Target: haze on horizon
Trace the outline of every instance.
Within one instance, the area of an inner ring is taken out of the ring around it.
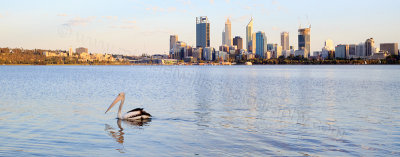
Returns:
[[[280,33],[288,30],[290,38],[290,44],[297,49],[297,30],[300,24],[305,28],[311,23],[311,52],[322,49],[325,39],[332,39],[335,44],[356,44],[364,41],[368,38],[373,37],[377,45],[384,43],[400,42],[399,19],[400,12],[398,8],[400,1],[396,0],[356,0],[352,1],[340,0],[310,0],[303,2],[292,0],[146,0],[109,1],[105,0],[96,1],[92,0],[78,1],[79,0],[62,1],[39,0],[35,1],[23,0],[14,1],[4,1],[0,7],[0,47],[21,47],[27,49],[60,49],[67,50],[71,47],[87,47],[91,53],[107,53],[137,55],[144,53],[153,54],[160,53],[167,54],[169,47],[169,35],[174,34],[179,35],[179,40],[194,46],[196,38],[195,29],[195,17],[200,16],[208,16],[211,26],[211,46],[217,48],[222,42],[221,36],[226,18],[230,17],[232,24],[232,37],[239,36],[245,38],[245,27],[252,16],[254,20],[254,31],[265,31],[269,43],[280,43]]]

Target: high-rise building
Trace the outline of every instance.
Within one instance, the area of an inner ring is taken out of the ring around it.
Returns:
[[[226,45],[225,36],[225,30],[223,30],[222,33],[222,45]]]
[[[207,17],[206,16],[202,16],[200,17],[196,17],[196,47],[201,47],[205,48],[206,47],[210,47],[210,24]]]
[[[188,48],[186,43],[182,41],[177,41],[176,43],[175,52],[173,53],[173,57],[174,59],[183,60],[184,56],[185,58],[185,52],[187,55],[187,50]]]
[[[225,30],[223,34],[224,34],[224,41],[225,41],[224,45],[232,46],[232,42],[231,27],[231,23],[229,19],[229,17],[225,23]]]
[[[213,60],[213,56],[214,48],[209,47],[205,47],[203,51],[204,54],[203,55],[204,60],[211,61]]]
[[[256,55],[260,58],[265,58],[265,52],[267,52],[267,38],[264,32],[260,31],[256,33]]]
[[[346,58],[356,58],[357,54],[356,48],[357,50],[357,45],[355,44],[350,44],[349,47],[349,56]]]
[[[349,56],[349,45],[337,45],[335,49],[335,58],[347,59]]]
[[[375,52],[374,48],[375,50],[374,46],[375,48],[374,39],[372,38],[368,39],[367,39],[365,43],[365,48],[366,56],[370,56],[373,55],[374,50]]]
[[[240,36],[236,36],[233,40],[233,45],[237,46],[238,51],[239,50],[243,49],[243,40]]]
[[[356,50],[356,55],[359,57],[365,57],[366,55],[365,47],[365,43],[363,42],[362,42],[358,44]]]
[[[325,43],[324,48],[329,51],[331,51],[335,49],[333,41],[330,39],[326,40]]]
[[[256,33],[253,33],[251,39],[252,37],[251,43],[250,41],[251,45],[251,51],[255,56],[256,48]]]
[[[382,51],[386,51],[392,55],[399,55],[398,52],[398,43],[381,43],[380,46],[380,50]]]
[[[88,53],[88,49],[83,47],[78,47],[80,48],[76,48],[76,53],[79,54],[84,53]]]
[[[298,49],[300,50],[304,50],[304,56],[302,57],[307,58],[310,56],[310,29],[312,28],[302,28],[304,29],[299,29],[298,32],[299,32],[298,39]]]
[[[246,49],[247,47],[248,51],[255,52],[252,50],[256,50],[254,49],[256,48],[252,49],[252,45],[253,45],[255,44],[252,44],[253,36],[253,18],[251,18],[251,19],[247,26],[246,27]]]
[[[281,42],[282,50],[289,50],[290,46],[289,48],[289,33],[287,32],[282,32],[281,35]]]
[[[178,40],[178,36],[176,35],[170,35],[170,48],[169,53],[170,51],[170,56],[172,56],[175,51],[176,45]]]

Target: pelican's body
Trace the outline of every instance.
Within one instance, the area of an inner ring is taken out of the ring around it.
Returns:
[[[133,121],[143,120],[151,118],[151,115],[145,111],[144,112],[143,108],[137,108],[130,111],[123,115],[121,113],[122,107],[124,103],[125,98],[125,94],[124,93],[120,93],[110,106],[105,113],[106,113],[119,101],[121,101],[118,112],[118,119],[124,120]]]

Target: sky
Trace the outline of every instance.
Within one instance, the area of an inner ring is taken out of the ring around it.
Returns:
[[[185,41],[188,45],[195,46],[196,41],[195,19],[199,16],[208,16],[211,27],[211,46],[217,48],[222,44],[222,33],[226,19],[230,17],[232,24],[232,37],[239,36],[245,39],[246,26],[252,16],[254,20],[254,31],[265,31],[269,43],[280,43],[280,33],[284,31],[289,32],[290,44],[297,48],[297,42],[298,28],[311,26],[311,51],[321,50],[325,40],[332,39],[335,44],[357,44],[364,41],[368,38],[374,38],[377,46],[381,43],[400,43],[400,0],[394,0],[267,0],[112,0],[26,0],[0,0],[0,47],[8,47],[12,48],[66,50],[70,48],[87,47],[91,53],[107,53],[133,55],[139,55],[143,53],[152,54],[167,54],[169,47],[169,36],[173,34],[178,35],[180,41]]]

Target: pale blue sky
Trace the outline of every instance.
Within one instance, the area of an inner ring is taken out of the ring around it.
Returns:
[[[387,42],[400,42],[400,0],[394,0],[306,0],[302,1],[296,0],[165,0],[72,0],[66,1],[44,0],[17,0],[13,1],[1,0],[0,11],[0,47],[21,47],[29,49],[35,48],[56,49],[68,49],[70,46],[74,48],[81,46],[86,47],[93,53],[113,53],[136,54],[147,53],[151,54],[158,53],[166,53],[169,48],[169,34],[177,34],[180,40],[195,46],[195,16],[208,16],[211,24],[211,47],[218,47],[221,43],[221,35],[227,16],[232,19],[232,36],[245,36],[245,28],[251,16],[254,18],[254,31],[265,31],[269,43],[280,43],[280,32],[287,30],[290,34],[290,44],[297,48],[297,29],[301,23],[303,27],[311,23],[311,47],[312,51],[321,49],[326,39],[332,39],[335,44],[349,44],[361,42],[372,36],[377,44]]]

